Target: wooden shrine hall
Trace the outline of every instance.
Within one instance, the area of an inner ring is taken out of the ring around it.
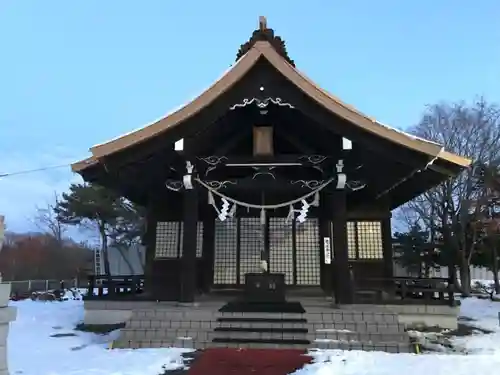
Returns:
[[[471,161],[445,151],[441,145],[409,135],[384,125],[356,110],[315,84],[300,71],[288,54],[284,41],[267,27],[265,18],[261,17],[259,27],[237,53],[235,63],[221,78],[194,100],[158,121],[143,128],[91,148],[92,156],[71,166],[87,181],[113,189],[132,201],[147,208],[147,229],[144,238],[146,257],[143,294],[152,300],[192,302],[201,295],[223,290],[244,291],[247,298],[254,300],[280,300],[290,291],[314,289],[334,298],[341,305],[355,302],[356,291],[364,288],[389,289],[393,286],[393,259],[391,239],[391,211],[468,167]]]

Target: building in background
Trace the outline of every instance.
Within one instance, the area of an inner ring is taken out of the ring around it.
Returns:
[[[108,253],[110,265],[110,271],[112,276],[119,275],[144,275],[145,251],[145,247],[139,244],[137,244],[124,251],[121,251],[115,247],[111,247],[108,249]]]
[[[0,251],[2,248],[5,236],[5,217],[2,215],[0,215]]]

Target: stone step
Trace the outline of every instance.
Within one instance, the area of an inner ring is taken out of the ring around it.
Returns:
[[[190,310],[181,310],[159,309],[137,309],[132,311],[132,319],[143,320],[163,320],[182,321],[186,320],[205,321],[210,321],[215,319],[218,313],[208,310],[198,310],[194,309]]]
[[[293,313],[271,312],[218,312],[217,315],[218,318],[238,318],[253,319],[257,318],[262,319],[306,319],[306,313]]]
[[[218,318],[218,327],[225,328],[253,328],[257,329],[261,328],[268,329],[307,329],[307,322],[303,319],[260,319],[256,318],[252,319],[238,318]]]
[[[215,339],[257,340],[307,340],[307,329],[300,328],[282,329],[252,328],[216,328],[214,331]]]
[[[369,343],[381,343],[390,342],[409,343],[409,337],[407,333],[388,333],[372,332],[368,333],[364,332],[354,332],[342,330],[317,330],[314,332],[310,332],[309,336],[315,339],[325,339],[341,341],[357,341]]]
[[[323,349],[351,350],[375,351],[379,351],[391,353],[408,353],[413,352],[409,343],[390,342],[380,343],[372,343],[356,341],[346,342],[348,341],[339,341],[331,340],[317,339],[311,343],[310,348]]]
[[[188,329],[209,329],[217,327],[219,324],[215,319],[210,321],[210,320],[205,321],[191,320],[166,320],[143,318],[141,319],[133,318],[127,323],[127,328],[132,328],[136,329],[141,328],[170,328],[177,329],[181,328]]]
[[[303,342],[284,342],[281,340],[278,342],[252,342],[232,341],[228,342],[223,340],[219,342],[204,342],[193,340],[166,340],[155,339],[151,340],[136,340],[130,341],[122,340],[118,340],[114,343],[113,348],[120,349],[154,348],[166,348],[171,347],[195,349],[216,348],[245,348],[268,349],[307,349],[310,343],[305,341]]]
[[[126,329],[126,328],[122,330],[120,338],[122,338],[127,341],[132,340],[176,340],[180,338],[189,338],[200,341],[211,341],[216,335],[212,330],[190,329],[185,329],[159,328],[161,329],[153,328]]]
[[[205,348],[200,345],[196,346],[196,341],[187,338],[173,339],[140,339],[128,340],[121,338],[113,342],[113,348],[118,349],[125,349],[132,348],[130,349],[145,348],[166,348],[170,347],[196,349],[201,348]]]
[[[398,323],[398,318],[397,314],[393,313],[379,312],[367,312],[347,311],[343,311],[327,312],[321,311],[323,312],[307,312],[304,317],[310,322],[318,322],[325,321],[340,322],[347,321],[354,322],[377,323]]]
[[[214,344],[218,344],[225,345],[225,347],[235,347],[232,345],[237,345],[237,347],[245,347],[243,345],[250,345],[257,348],[262,346],[259,346],[263,344],[270,345],[274,345],[278,347],[283,348],[291,346],[303,346],[304,348],[310,345],[310,341],[304,338],[291,339],[269,338],[229,338],[225,337],[223,338],[216,338],[211,342]]]
[[[309,347],[310,343],[304,341],[303,343],[293,342],[282,342],[284,341],[276,342],[225,342],[223,341],[219,342],[215,342],[207,343],[205,347],[208,348],[239,348],[243,349],[247,348],[262,349],[298,349],[305,350]]]
[[[372,332],[391,333],[389,334],[398,333],[404,333],[406,329],[405,324],[395,323],[371,323],[348,321],[343,322],[315,322],[313,323],[309,322],[307,327],[308,327],[310,331],[316,331],[319,329],[328,329],[345,330],[355,332]]]

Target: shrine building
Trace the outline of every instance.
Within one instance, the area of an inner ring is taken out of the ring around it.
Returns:
[[[393,255],[391,233],[391,211],[469,167],[471,161],[446,151],[442,145],[410,135],[383,124],[359,111],[317,85],[298,69],[301,60],[292,60],[283,42],[261,17],[259,27],[237,53],[235,62],[223,76],[191,102],[150,125],[91,148],[92,156],[71,166],[85,180],[114,190],[130,200],[147,208],[147,228],[143,239],[146,250],[146,263],[140,298],[155,301],[176,301],[188,303],[222,292],[244,293],[250,301],[284,300],[289,294],[312,293],[331,297],[339,304],[351,304],[380,291],[377,303],[399,299],[391,292],[397,283],[393,273]]]

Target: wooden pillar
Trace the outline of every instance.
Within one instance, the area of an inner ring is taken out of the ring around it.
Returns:
[[[187,189],[183,191],[183,251],[181,260],[182,270],[180,279],[180,302],[193,302],[196,291],[196,259],[197,237],[198,209],[198,201],[197,190],[194,186],[193,189]]]
[[[180,289],[179,298],[180,302],[194,302],[196,291],[196,260],[198,216],[199,211],[198,206],[198,184],[194,181],[195,175],[194,164],[195,156],[193,153],[193,138],[184,138],[184,149],[182,152],[186,161],[186,168],[183,180],[184,188],[182,193],[183,195],[183,229],[182,238],[183,249],[181,261]]]
[[[345,189],[339,189],[332,192],[333,232],[334,270],[335,292],[335,298],[337,303],[342,304],[348,304],[353,303],[354,292],[352,283],[353,284],[349,267],[347,240],[347,221],[346,198],[346,193]]]
[[[383,252],[384,264],[384,278],[392,278],[394,275],[394,264],[393,253],[392,238],[391,217],[386,218],[382,219],[381,227],[382,235]]]
[[[215,218],[211,210],[210,213],[207,213],[203,221],[203,237],[202,250],[203,268],[204,266],[203,275],[203,286],[202,288],[203,292],[209,292],[210,288],[213,283],[214,270],[215,232]]]
[[[333,279],[334,275],[333,264],[331,221],[333,217],[333,210],[331,196],[325,192],[321,192],[320,198],[319,215],[319,243],[321,267],[321,286],[326,296],[333,296]],[[328,241],[330,246],[330,256],[328,260],[327,250],[325,250],[325,246],[328,245]],[[325,238],[329,239],[326,244],[325,243]]]
[[[152,212],[152,208],[148,206],[146,216],[146,231],[144,235],[143,242],[146,252],[144,262],[144,279],[145,289],[152,294],[154,294],[154,289],[152,285],[154,281],[153,268],[153,263],[155,258],[156,248],[156,227],[157,223],[156,218]]]

